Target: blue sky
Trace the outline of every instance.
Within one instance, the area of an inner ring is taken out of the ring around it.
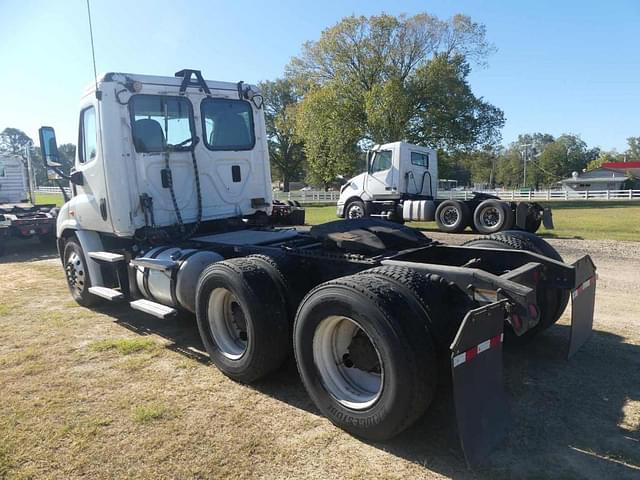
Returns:
[[[579,134],[591,146],[624,151],[627,137],[640,135],[640,1],[598,1],[485,1],[481,0],[439,1],[386,1],[344,0],[259,2],[250,0],[236,2],[193,0],[91,0],[98,70],[169,75],[182,68],[199,68],[207,79],[256,82],[281,76],[291,56],[298,54],[303,41],[317,39],[322,29],[351,14],[405,13],[412,14],[424,11],[444,18],[462,12],[487,26],[488,37],[498,49],[484,69],[475,68],[470,81],[474,92],[504,110],[507,120],[503,133],[505,144],[515,139],[519,133],[541,131],[557,135],[566,132]],[[21,128],[36,140],[38,125],[55,126],[60,142],[76,142],[77,106],[82,89],[93,80],[85,0],[0,0],[0,129],[9,126]]]

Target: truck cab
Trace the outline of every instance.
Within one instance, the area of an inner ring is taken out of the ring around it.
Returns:
[[[182,228],[186,225],[226,218],[252,216],[258,212],[269,213],[272,201],[270,169],[261,100],[256,88],[242,83],[204,81],[198,72],[184,69],[174,77],[165,77],[117,73],[107,73],[85,90],[80,103],[78,147],[71,182],[74,195],[62,208],[58,217],[57,236],[62,237],[68,231],[86,230],[124,238],[132,238],[150,228]],[[50,131],[45,131],[48,141],[56,138]]]
[[[392,219],[395,214],[395,207],[400,201],[409,199],[434,200],[437,191],[438,173],[437,151],[428,148],[403,142],[395,142],[382,145],[377,145],[367,153],[367,171],[349,180],[342,188],[337,207],[338,217],[358,218],[366,215]]]

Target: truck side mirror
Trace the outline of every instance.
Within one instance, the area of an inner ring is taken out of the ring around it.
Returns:
[[[39,136],[41,152],[45,166],[50,167],[55,167],[59,166],[58,161],[59,157],[55,133],[54,129],[51,127],[41,127],[39,130]]]

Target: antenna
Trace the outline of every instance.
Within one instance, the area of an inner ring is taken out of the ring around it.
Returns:
[[[94,78],[96,93],[96,99],[100,97],[98,89],[97,80],[97,74],[95,54],[94,41],[92,28],[92,24],[90,6],[90,0],[86,0],[88,16],[88,19],[90,34],[91,47],[93,63]]]

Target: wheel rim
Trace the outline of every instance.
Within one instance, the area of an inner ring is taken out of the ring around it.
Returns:
[[[458,209],[453,206],[446,206],[442,211],[440,215],[440,219],[442,224],[450,227],[456,225],[459,219],[459,214]]]
[[[348,218],[352,219],[365,217],[364,216],[364,211],[361,205],[357,204],[353,204],[349,206],[348,211]]]
[[[78,253],[74,251],[69,256],[65,265],[65,271],[68,284],[71,290],[75,292],[76,294],[81,295],[84,291],[87,279],[86,276],[86,268],[81,256]]]
[[[353,410],[363,410],[369,408],[376,403],[382,393],[384,381],[384,367],[379,353],[374,343],[358,323],[348,317],[336,316],[331,316],[322,320],[315,331],[313,339],[313,358],[323,383],[329,394],[343,406]]]
[[[209,298],[208,307],[208,323],[212,338],[220,352],[229,359],[236,360],[243,356],[247,349],[248,343],[248,337],[246,319],[243,309],[234,294],[225,288],[218,288],[213,290]]]
[[[479,221],[482,226],[486,228],[495,228],[499,224],[501,216],[498,208],[493,206],[489,206],[482,209],[479,215]]]

